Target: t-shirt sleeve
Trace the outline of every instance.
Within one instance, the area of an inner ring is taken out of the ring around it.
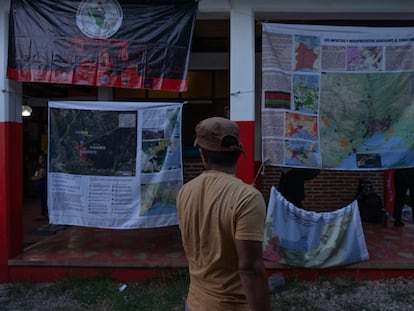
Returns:
[[[237,213],[235,223],[235,239],[240,240],[263,241],[264,235],[264,229],[266,214],[266,207],[265,202],[262,195],[259,192],[255,193],[241,205]]]

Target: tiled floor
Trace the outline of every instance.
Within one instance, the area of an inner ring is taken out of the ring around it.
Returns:
[[[40,204],[36,198],[29,198],[25,200],[23,210],[24,247],[26,248],[35,243],[55,235],[55,233],[63,229],[62,226],[53,226],[48,224],[48,220],[43,217],[41,217],[40,212],[41,211]]]
[[[131,268],[144,267],[173,267],[178,268],[187,266],[187,262],[183,252],[178,226],[149,229],[125,230],[117,230],[76,227],[53,228],[49,226],[49,231],[46,221],[33,221],[37,217],[32,207],[25,206],[25,245],[28,245],[23,254],[9,261],[11,266],[62,266],[127,267]],[[370,257],[368,261],[357,263],[343,268],[344,270],[355,269],[376,269],[377,271],[396,270],[403,276],[405,271],[411,276],[414,270],[414,224],[408,223],[403,227],[393,227],[391,219],[387,227],[371,224],[364,224],[364,233]],[[276,270],[290,269],[292,268],[275,263],[265,262],[266,268]]]
[[[364,225],[364,233],[370,257],[370,262],[389,266],[410,265],[414,270],[414,224],[406,222],[404,227],[399,227],[397,228],[392,226],[392,222],[390,222],[389,226],[385,228],[381,226]]]

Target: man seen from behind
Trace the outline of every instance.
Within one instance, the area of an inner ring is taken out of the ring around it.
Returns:
[[[252,186],[244,183],[235,176],[238,158],[243,151],[239,136],[239,127],[227,118],[215,117],[201,121],[196,127],[196,136],[195,145],[199,146],[202,163],[205,169],[200,175],[184,185],[177,196],[177,209],[183,245],[189,263],[190,283],[185,310],[194,311],[212,310],[216,311],[271,310],[268,283],[263,261],[262,245],[266,212],[266,207],[262,194]]]

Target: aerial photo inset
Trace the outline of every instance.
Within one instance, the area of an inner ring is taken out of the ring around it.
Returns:
[[[182,185],[182,180],[172,180],[170,181],[163,181],[158,183],[150,184],[141,184],[141,207],[140,216],[149,216],[169,214],[176,213],[176,207],[175,202],[177,194]]]
[[[49,113],[50,123],[49,162],[49,171],[71,174],[103,176],[135,176],[136,172],[137,142],[137,111],[108,111],[50,108]]]
[[[181,125],[181,119],[180,108],[175,107],[173,108],[160,110],[156,109],[147,110],[143,112],[142,133],[141,173],[157,173],[163,171],[173,170],[181,168]]]

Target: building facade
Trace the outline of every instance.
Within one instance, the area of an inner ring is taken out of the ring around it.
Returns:
[[[369,26],[414,26],[414,2],[407,0],[384,1],[364,0],[335,1],[329,0],[259,0],[255,1],[243,0],[199,0],[198,14],[196,27],[203,24],[203,29],[210,42],[224,40],[224,49],[210,49],[211,45],[203,47],[203,43],[190,55],[190,69],[200,76],[206,75],[206,71],[217,71],[217,84],[228,83],[223,96],[212,95],[208,98],[195,98],[187,113],[197,110],[202,110],[203,104],[212,99],[220,103],[198,115],[199,119],[213,114],[227,116],[239,124],[246,154],[239,162],[238,176],[250,183],[257,179],[257,171],[260,166],[260,119],[261,99],[260,22],[305,23]],[[10,281],[8,260],[23,251],[23,160],[23,147],[24,135],[21,108],[23,102],[24,84],[6,79],[8,36],[8,20],[11,0],[4,0],[0,6],[0,90],[0,190],[0,283]],[[348,172],[323,172],[317,179],[312,181],[309,187],[309,207],[314,209],[328,210],[346,203],[353,198],[358,179],[367,178],[367,174]],[[103,88],[97,88],[96,100],[147,99],[166,96],[153,94],[126,95],[118,90]],[[277,184],[279,172],[276,167],[264,167],[264,174],[259,174],[260,186],[266,197],[271,185]],[[383,191],[383,172],[373,172],[368,174],[368,178],[373,180],[378,193]],[[197,160],[190,159],[186,162],[187,180],[198,172]],[[312,202],[325,202],[325,208],[320,208]],[[225,29],[225,35],[216,33]],[[224,28],[217,28],[222,24]]]

